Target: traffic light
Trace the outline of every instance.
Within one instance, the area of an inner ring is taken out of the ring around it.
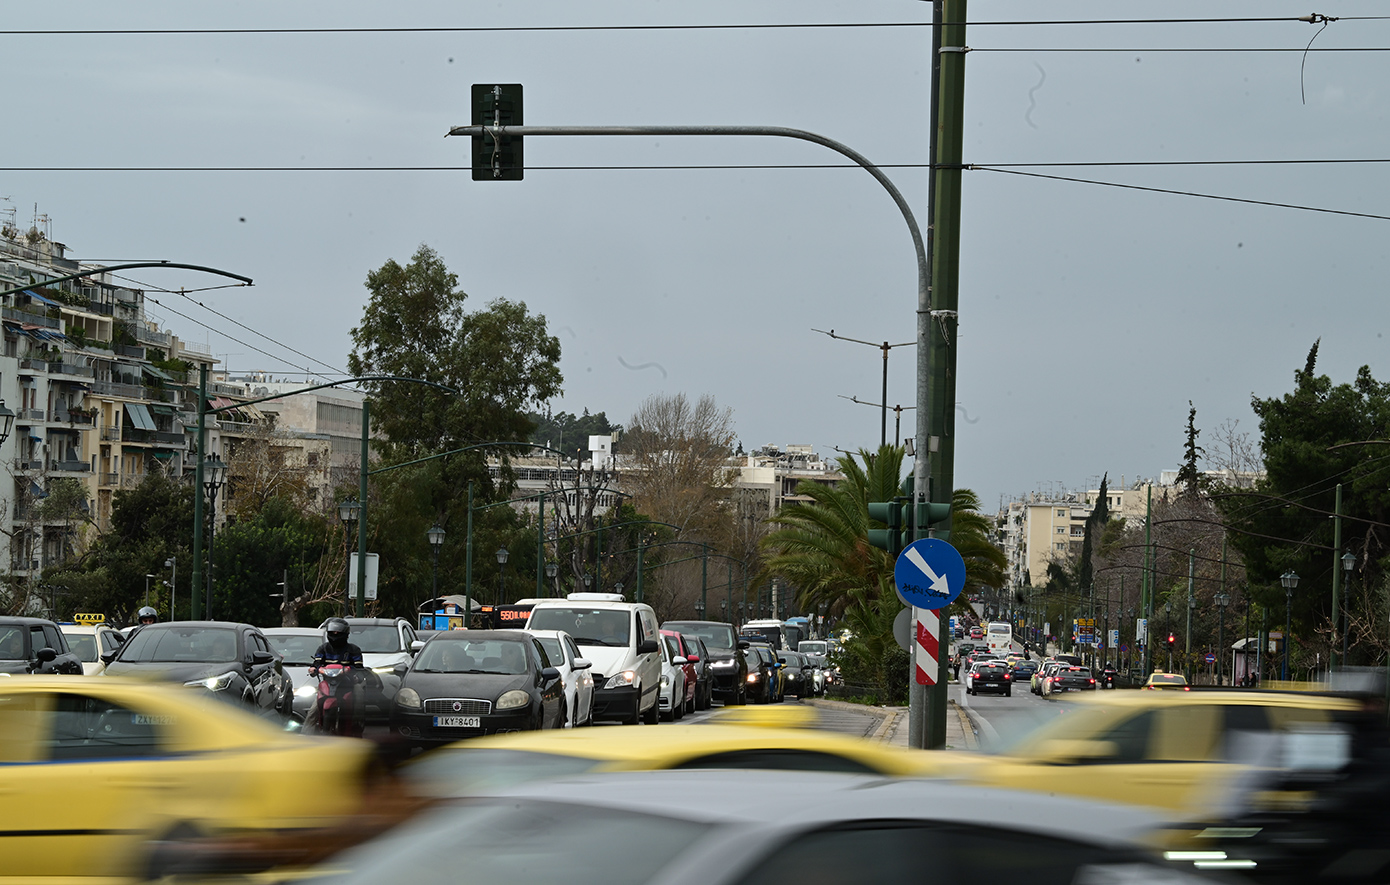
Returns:
[[[472,137],[472,180],[522,180],[524,169],[522,136],[503,135],[499,140],[491,132]],[[492,127],[523,124],[522,84],[472,84],[472,125]]]
[[[948,503],[922,503],[917,505],[917,524],[920,528],[920,534],[924,537],[928,536],[949,542],[951,531],[952,505]]]
[[[1170,632],[1167,637],[1167,646],[1170,651],[1174,649],[1177,643],[1177,639],[1175,634]]]
[[[884,524],[886,527],[882,529],[870,529],[867,534],[870,545],[888,551],[895,560],[904,547],[903,540],[902,521],[904,506],[895,499],[891,502],[878,502],[868,504],[868,514],[871,519]]]

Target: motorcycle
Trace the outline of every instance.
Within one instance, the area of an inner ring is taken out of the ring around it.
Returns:
[[[318,668],[319,682],[315,704],[310,710],[305,725],[306,730],[328,735],[360,737],[364,731],[360,715],[354,717],[354,710],[362,707],[356,695],[359,672],[334,661]]]
[[[1099,674],[1097,682],[1100,689],[1112,689],[1116,688],[1116,681],[1117,673],[1113,670],[1108,669]]]

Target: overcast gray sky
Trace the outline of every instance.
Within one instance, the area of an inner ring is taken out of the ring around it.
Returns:
[[[469,143],[443,134],[468,120],[470,83],[524,83],[526,123],[541,125],[772,125],[806,129],[844,142],[885,167],[925,226],[927,186],[927,163],[930,28],[931,3],[888,0],[766,2],[284,3],[66,2],[8,6],[4,30],[6,146],[0,188],[26,229],[37,209],[79,260],[164,259],[215,266],[253,277],[257,286],[198,295],[219,311],[327,364],[343,369],[369,271],[426,243],[438,251],[479,308],[494,298],[520,300],[547,317],[564,348],[565,393],[553,409],[603,411],[620,422],[650,393],[711,394],[732,409],[743,445],[810,443],[824,454],[878,444],[879,413],[838,396],[879,400],[881,360],[876,349],[829,339],[812,328],[894,344],[914,338],[915,262],[907,227],[886,192],[859,168],[598,170],[590,167],[842,164],[841,157],[815,145],[768,138],[528,138],[524,182],[472,182],[466,166]],[[1002,496],[1150,475],[1178,465],[1189,399],[1204,430],[1229,419],[1256,434],[1249,398],[1286,393],[1312,342],[1321,337],[1320,368],[1342,382],[1364,363],[1386,379],[1386,221],[974,171],[964,174],[956,478],[993,508]],[[1333,21],[1302,56],[1320,26],[1297,22],[985,26],[992,21],[1304,16],[1317,4],[1299,1],[1137,3],[976,1],[969,12],[965,161],[973,164],[1390,158],[1390,21],[1350,20],[1390,13],[1383,1],[1322,4]],[[1025,171],[1390,216],[1385,164],[1029,168]],[[155,296],[214,332],[151,304],[151,312],[184,338],[208,342],[234,371],[303,369],[307,362],[177,297]],[[511,28],[516,30],[340,33],[19,34],[26,29]],[[914,403],[914,354],[907,347],[891,355],[889,403]],[[801,25],[897,23],[888,27],[632,30],[632,25]],[[135,274],[147,286],[209,286],[212,278],[170,271]],[[289,167],[295,171],[177,171],[196,167]],[[219,328],[284,359],[273,359],[222,335]]]

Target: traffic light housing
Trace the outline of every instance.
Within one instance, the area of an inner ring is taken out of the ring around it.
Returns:
[[[1177,641],[1176,635],[1170,632],[1168,635],[1166,640],[1169,650],[1173,650],[1175,648]]]
[[[884,529],[869,529],[868,534],[868,541],[871,546],[887,550],[894,559],[900,554],[904,546],[903,539],[902,523],[904,507],[898,500],[888,502],[877,502],[868,504],[868,514],[870,519],[886,525]]]
[[[472,180],[523,180],[523,137],[504,135],[498,140],[493,132],[486,132],[482,135],[472,137]],[[523,125],[522,84],[472,84],[472,125],[491,127],[517,125]]]

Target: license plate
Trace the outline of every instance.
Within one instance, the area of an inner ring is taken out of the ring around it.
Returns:
[[[434,719],[434,727],[449,728],[481,728],[481,718],[477,716],[436,716]]]

